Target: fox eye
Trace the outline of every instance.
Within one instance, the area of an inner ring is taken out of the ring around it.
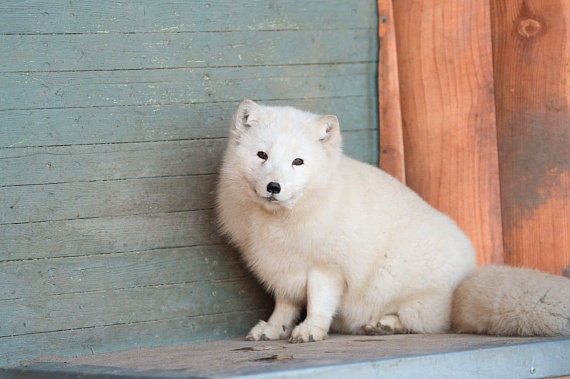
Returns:
[[[268,155],[264,152],[263,151],[259,151],[257,154],[258,157],[264,160],[267,160],[268,159]]]
[[[299,158],[297,158],[293,160],[292,164],[296,166],[299,166],[304,164],[304,163],[303,159]]]

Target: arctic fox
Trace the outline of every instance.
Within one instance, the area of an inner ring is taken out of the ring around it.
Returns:
[[[246,99],[239,106],[231,124],[229,142],[225,153],[217,191],[217,211],[221,229],[240,250],[246,265],[275,297],[275,308],[268,321],[261,321],[246,335],[248,340],[288,339],[292,342],[310,342],[325,339],[329,331],[357,334],[419,333],[444,333],[452,327],[461,332],[490,333],[504,335],[570,335],[570,280],[529,270],[489,267],[476,270],[475,252],[469,239],[451,219],[429,205],[411,190],[379,169],[343,155],[338,118],[331,115],[321,116],[289,107],[265,106]],[[302,324],[294,325],[306,306],[306,316]]]

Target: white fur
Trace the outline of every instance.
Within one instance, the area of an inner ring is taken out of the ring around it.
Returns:
[[[469,240],[452,220],[423,201],[419,196],[383,171],[345,156],[342,152],[338,120],[333,116],[320,116],[289,107],[268,107],[247,100],[241,103],[231,124],[230,139],[223,161],[217,195],[217,210],[222,230],[240,250],[247,265],[276,299],[275,311],[267,322],[262,321],[252,329],[247,338],[253,340],[291,337],[292,342],[316,341],[326,338],[329,329],[345,333],[389,333],[396,332],[438,333],[448,331],[451,324],[451,306],[454,288],[475,268],[475,252]],[[282,191],[272,195],[267,188],[268,182],[279,182]],[[293,330],[301,309],[306,306],[307,318]],[[304,160],[302,165],[291,164],[296,157]],[[258,157],[259,151],[267,153],[267,160]]]
[[[496,266],[488,266],[478,269],[464,280],[455,291],[453,306],[453,329],[459,332],[480,333],[502,335],[535,336],[547,336],[570,335],[570,279],[525,268],[515,268]]]

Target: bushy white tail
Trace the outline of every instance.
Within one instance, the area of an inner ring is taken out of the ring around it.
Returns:
[[[570,280],[564,277],[548,274],[535,270],[502,266],[487,266],[477,269],[460,284],[454,294],[452,317],[453,329],[458,332],[488,334],[507,336],[551,336],[570,335]]]

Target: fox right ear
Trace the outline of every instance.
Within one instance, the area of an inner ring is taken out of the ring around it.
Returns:
[[[231,130],[232,135],[237,137],[240,134],[252,126],[258,121],[261,114],[262,110],[261,106],[254,102],[250,100],[245,100],[240,103],[232,121]]]

